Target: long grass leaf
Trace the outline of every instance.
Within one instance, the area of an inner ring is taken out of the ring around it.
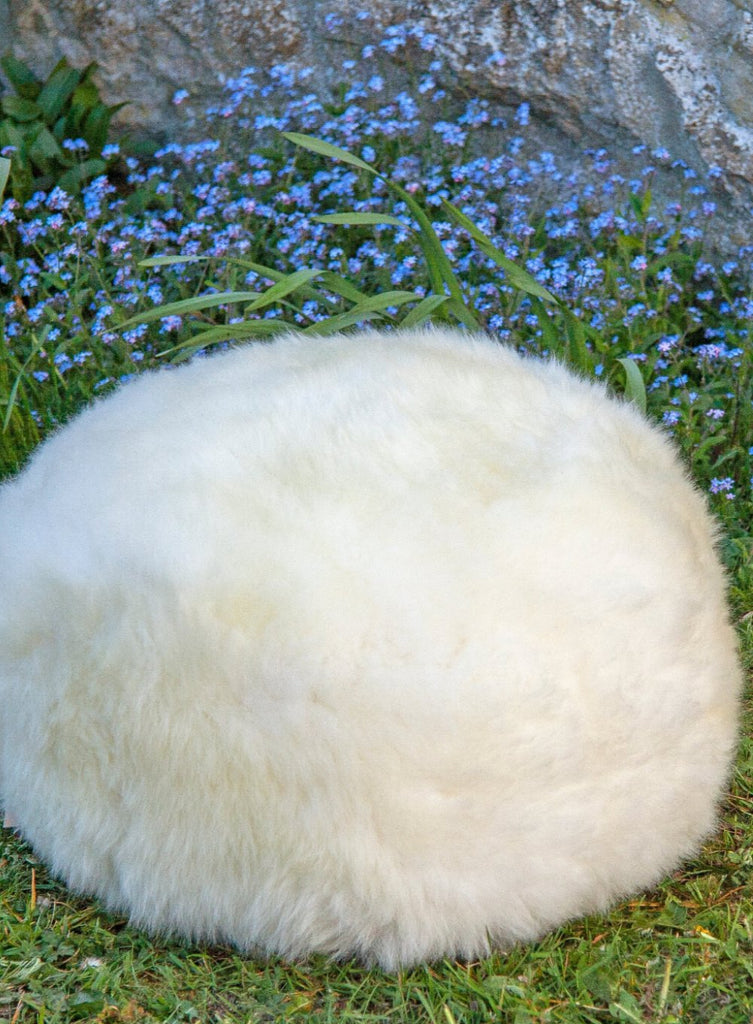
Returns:
[[[358,309],[346,312],[314,323],[304,328],[302,333],[322,336],[333,334],[359,323],[376,319],[385,319],[379,311],[366,311]]]
[[[590,376],[593,369],[591,357],[586,344],[586,332],[582,321],[568,308],[561,305],[565,323],[565,327],[568,341],[568,358],[571,365],[576,369]]]
[[[406,315],[400,322],[400,328],[411,328],[424,323],[430,319],[435,310],[448,302],[449,297],[445,295],[440,295],[432,294],[421,299],[413,309],[409,311]]]
[[[368,294],[359,289],[349,281],[331,271],[326,271],[321,273],[320,283],[323,288],[353,302],[360,302],[369,298]]]
[[[442,309],[456,318],[455,319],[462,324],[471,331],[477,332],[481,330],[481,324],[463,299],[457,300],[450,296]]]
[[[151,268],[198,262],[205,262],[218,257],[194,255],[166,255],[161,256],[146,258],[137,262],[138,267]]]
[[[374,225],[383,224],[402,227],[409,227],[405,222],[394,216],[373,212],[354,212],[349,212],[326,215],[319,215],[312,218],[313,222],[331,224]]]
[[[475,316],[467,306],[463,296],[462,288],[453,271],[451,263],[445,251],[428,215],[414,197],[397,184],[385,178],[385,183],[408,207],[419,225],[419,241],[423,250],[429,271],[433,289],[438,294],[444,294],[446,284],[450,295],[458,305],[465,307],[466,316],[470,326],[479,326]]]
[[[321,274],[320,270],[304,268],[287,275],[261,294],[246,308],[246,312],[254,311],[274,303],[297,290],[303,285],[307,284],[311,279]]]
[[[11,169],[11,162],[8,158],[0,157],[0,199],[2,199]]]
[[[329,333],[348,327],[363,320],[372,319],[376,316],[381,316],[389,306],[399,306],[415,300],[417,296],[414,292],[400,291],[389,291],[366,299],[348,311],[325,320],[315,322],[304,329],[304,333],[320,334]]]
[[[225,342],[242,341],[258,338],[264,338],[296,329],[296,325],[277,319],[257,319],[219,325],[196,332],[191,338],[158,353],[160,358],[170,357],[175,353],[182,353],[181,358],[186,358],[185,352],[191,355],[205,347]]]
[[[623,356],[616,361],[622,366],[625,373],[625,384],[624,391],[625,397],[636,405],[641,412],[646,413],[647,405],[647,397],[644,379],[635,360]]]
[[[529,300],[531,307],[540,327],[544,343],[551,354],[556,355],[561,351],[562,345],[562,339],[548,313],[547,308],[542,300],[537,296],[530,296]]]
[[[381,177],[375,168],[346,150],[318,138],[297,132],[282,132],[283,137],[299,147],[326,157],[340,160],[345,163],[370,173]]]
[[[484,253],[503,269],[510,284],[519,290],[542,299],[559,304],[559,300],[527,271],[504,254],[485,233],[480,230],[469,218],[452,204],[443,199],[443,206],[446,211],[459,225],[465,229],[478,244]]]
[[[274,268],[244,258],[225,256],[161,256],[146,259],[139,262],[139,266],[154,268],[194,262],[207,262],[212,261],[223,262],[242,267],[275,282],[287,280],[289,275]],[[349,297],[354,301],[358,301],[364,294],[334,273],[329,271],[319,271],[323,286],[345,297]],[[301,294],[307,298],[313,299],[331,307],[333,301],[316,289],[302,285],[300,288]],[[335,285],[339,280],[340,286]]]
[[[32,347],[26,359],[19,368],[9,392],[2,427],[3,434],[7,431],[15,408],[17,404],[18,393],[24,376],[29,366],[46,341],[51,325],[45,325],[39,337],[32,333]]]
[[[155,307],[138,314],[118,325],[119,331],[133,325],[155,320],[174,315],[183,315],[226,304],[249,303],[259,298],[260,292],[229,291],[225,292],[205,294]]]
[[[398,290],[391,290],[367,298],[360,304],[360,308],[377,310],[386,308],[390,306],[399,306],[411,301],[415,301],[417,297],[416,293],[412,291]]]

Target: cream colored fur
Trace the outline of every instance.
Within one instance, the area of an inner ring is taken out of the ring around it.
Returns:
[[[0,491],[0,802],[37,851],[74,890],[97,895],[145,928],[296,957],[315,951],[396,966],[439,956],[480,956],[492,945],[532,939],[573,916],[602,910],[620,897],[652,885],[694,851],[711,828],[735,744],[739,672],[710,518],[666,439],[634,410],[554,364],[525,359],[490,341],[437,330],[323,339],[288,337],[142,377],[92,407],[43,445],[27,470]]]

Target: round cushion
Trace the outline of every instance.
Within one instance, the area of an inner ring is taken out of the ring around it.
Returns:
[[[75,890],[95,895],[143,928],[295,958],[316,951],[393,967],[442,956],[471,957],[545,931],[659,881],[711,831],[735,745],[740,674],[711,519],[667,439],[632,407],[554,363],[524,358],[488,338],[429,330],[322,338],[286,336],[142,376],[91,407],[45,442],[24,472],[0,491],[0,802],[41,857]]]

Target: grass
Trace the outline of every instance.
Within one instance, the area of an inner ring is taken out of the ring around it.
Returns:
[[[584,154],[578,172],[565,171],[528,138],[528,112],[473,98],[454,104],[446,94],[449,74],[434,57],[431,38],[394,25],[343,68],[343,86],[325,101],[314,94],[307,73],[278,66],[267,76],[249,70],[227,84],[226,102],[207,114],[186,112],[194,141],[169,145],[148,159],[125,158],[127,175],[115,183],[98,177],[75,198],[53,189],[0,205],[0,421],[0,474],[16,471],[44,436],[85,404],[140,370],[205,351],[236,337],[263,338],[290,324],[316,334],[373,320],[389,330],[427,317],[481,327],[521,349],[560,356],[638,401],[670,432],[723,527],[722,553],[730,575],[730,600],[748,673],[753,662],[753,432],[751,250],[716,258],[704,248],[704,229],[714,218],[715,173],[703,180],[663,150],[636,152],[637,174],[623,179],[605,151]],[[698,857],[653,892],[617,907],[610,915],[573,923],[540,941],[473,964],[439,963],[394,975],[315,959],[290,965],[149,938],[57,885],[20,840],[5,829],[0,856],[0,1020],[28,1022],[272,1021],[417,1022],[674,1022],[749,1024],[753,1021],[753,706],[748,688],[743,739],[719,828]],[[404,58],[409,79],[403,92],[388,86],[380,55]],[[673,199],[659,208],[654,189],[659,178],[676,182]]]
[[[17,1021],[268,1021],[278,1020],[437,1022],[562,1022],[647,1021],[750,1024],[753,983],[753,934],[747,885],[752,851],[739,845],[752,809],[749,795],[732,796],[725,811],[725,830],[705,847],[703,857],[651,894],[623,905],[607,917],[586,919],[554,933],[540,942],[467,965],[445,962],[391,975],[350,964],[334,965],[316,957],[299,964],[255,960],[224,949],[208,950],[150,939],[53,885],[22,844],[9,837],[4,851],[2,919],[4,949],[0,1012]],[[750,775],[738,777],[750,793]],[[753,767],[752,751],[748,748],[748,771]],[[737,852],[741,860],[731,863],[729,853]],[[30,895],[33,871],[37,896]]]

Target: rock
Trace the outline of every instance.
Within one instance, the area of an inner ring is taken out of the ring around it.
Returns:
[[[174,135],[182,127],[171,101],[175,90],[186,87],[194,97],[216,96],[219,81],[248,65],[267,66],[282,62],[314,66],[319,87],[334,83],[343,57],[357,56],[363,44],[376,42],[383,27],[403,23],[437,36],[433,52],[448,64],[467,93],[475,92],[510,104],[528,101],[533,124],[554,135],[553,148],[561,153],[588,145],[608,145],[613,156],[629,152],[636,143],[665,148],[701,173],[716,166],[731,209],[725,246],[749,241],[750,202],[753,195],[753,17],[740,0],[585,0],[578,4],[555,0],[373,0],[363,18],[361,2],[323,3],[317,0],[183,0],[155,7],[149,0],[0,0],[0,36],[10,41],[12,51],[42,73],[62,54],[78,65],[92,59],[99,61],[102,90],[108,101],[132,100],[121,116],[128,122]]]

